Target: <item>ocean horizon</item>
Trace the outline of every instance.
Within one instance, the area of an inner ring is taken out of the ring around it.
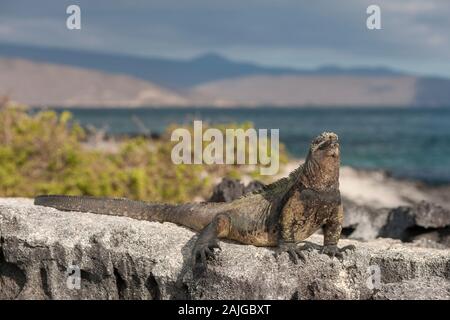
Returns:
[[[201,120],[212,125],[217,124],[252,122],[257,129],[280,129],[280,141],[285,145],[289,154],[295,158],[305,157],[311,138],[324,131],[332,131],[338,134],[340,138],[342,157],[342,164],[360,169],[377,170],[385,170],[395,177],[421,181],[431,184],[450,184],[450,108],[361,108],[347,107],[282,108],[278,107],[248,108],[198,108],[194,107],[172,108],[50,108],[59,112],[66,110],[71,112],[75,120],[83,126],[93,126],[112,135],[132,135],[148,133],[161,134],[168,125],[177,124],[183,125],[190,124],[195,120]]]

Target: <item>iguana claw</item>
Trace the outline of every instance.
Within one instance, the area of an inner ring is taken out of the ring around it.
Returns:
[[[332,258],[336,256],[339,260],[343,260],[343,256],[337,245],[324,245],[319,253],[326,254]]]
[[[338,246],[333,244],[334,245],[324,245],[321,250],[320,252],[323,254],[326,254],[332,258],[335,257],[339,259],[339,260],[343,260],[343,255],[342,253],[348,250],[354,250],[355,248],[355,246],[353,245],[349,245],[342,248],[338,248]]]
[[[218,243],[217,239],[213,239],[206,243],[202,242],[195,245],[193,252],[193,269],[196,274],[201,274],[205,272],[207,267],[207,258],[214,258],[214,249],[222,250]]]
[[[306,258],[302,251],[303,251],[303,248],[298,247],[295,243],[282,243],[284,244],[280,244],[275,254],[277,257],[284,252],[286,252],[289,254],[290,258],[294,263],[294,264],[298,264],[298,259],[300,259],[305,262]]]

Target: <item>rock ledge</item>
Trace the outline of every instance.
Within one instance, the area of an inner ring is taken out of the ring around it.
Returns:
[[[30,199],[8,198],[0,200],[0,299],[450,299],[450,250],[422,248],[389,239],[379,239],[367,242],[344,240],[339,245],[356,244],[356,251],[346,254],[343,262],[312,252],[307,253],[308,262],[294,265],[284,253],[277,261],[271,249],[222,242],[222,250],[215,261],[210,262],[207,276],[201,279],[193,279],[189,264],[189,255],[196,235],[187,229],[168,223],[164,224],[134,220],[127,218],[72,212],[63,212],[49,208],[34,206]],[[68,268],[73,264],[80,269],[80,289],[75,289],[68,284]],[[312,242],[321,243],[321,236],[310,237]]]

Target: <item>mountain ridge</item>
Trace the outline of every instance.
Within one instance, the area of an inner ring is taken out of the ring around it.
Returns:
[[[120,74],[110,74],[94,70],[63,65],[46,63],[14,58],[0,58],[0,96],[8,96],[11,100],[37,107],[55,106],[68,107],[72,106],[83,107],[117,107],[126,106],[130,107],[151,106],[183,106],[188,103],[185,98],[172,91],[143,80]]]
[[[115,106],[119,107],[170,106],[256,107],[269,105],[296,107],[325,105],[366,107],[371,106],[425,106],[450,107],[450,79],[435,77],[423,77],[411,75],[380,66],[345,68],[337,66],[323,66],[313,70],[305,70],[259,66],[251,63],[233,61],[214,53],[210,53],[186,60],[136,57],[61,49],[52,49],[0,44],[0,80],[0,95],[8,95],[11,91],[15,100],[35,106]],[[64,79],[70,82],[70,86],[64,84]]]
[[[263,66],[255,63],[234,61],[214,52],[205,53],[190,59],[177,59],[157,57],[146,57],[112,53],[106,53],[73,49],[51,48],[0,43],[0,57],[10,57],[27,59],[39,62],[56,63],[97,70],[110,73],[122,73],[155,83],[165,87],[182,91],[207,82],[236,77],[256,75],[354,75],[389,76],[401,75],[404,73],[385,67],[365,67],[345,68],[333,65],[326,65],[312,69],[305,69],[278,67]]]

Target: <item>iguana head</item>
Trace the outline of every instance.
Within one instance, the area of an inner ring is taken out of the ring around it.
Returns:
[[[335,133],[329,132],[323,132],[312,141],[310,148],[304,167],[304,173],[307,179],[307,182],[311,188],[320,189],[327,189],[333,187],[338,186],[340,159],[340,152],[339,148],[338,137]]]
[[[316,137],[312,142],[310,147],[310,151],[313,158],[319,161],[323,161],[333,163],[339,162],[339,148],[338,137],[335,133],[329,132],[324,132]]]

